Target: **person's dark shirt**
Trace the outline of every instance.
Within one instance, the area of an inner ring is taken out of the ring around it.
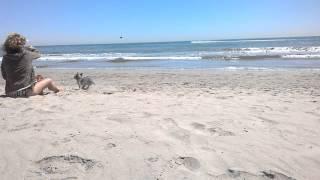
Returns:
[[[20,89],[25,87],[33,83],[34,83],[35,79],[34,70],[32,64],[32,60],[39,58],[40,56],[39,52],[33,49],[28,48],[24,48],[21,52],[10,54],[6,53],[3,57],[1,65],[1,73],[6,82],[5,90],[6,94]]]

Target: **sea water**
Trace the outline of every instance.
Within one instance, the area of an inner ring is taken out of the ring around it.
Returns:
[[[39,68],[96,68],[100,69],[109,68],[132,69],[234,69],[275,69],[279,68],[286,69],[299,68],[320,69],[320,37],[292,37],[290,38],[268,38],[246,39],[212,40],[200,41],[202,40],[175,42],[112,44],[71,45],[39,46],[36,47],[42,54],[41,58],[35,61],[34,65]]]

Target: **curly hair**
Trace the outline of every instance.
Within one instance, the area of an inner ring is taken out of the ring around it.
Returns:
[[[13,33],[8,35],[3,45],[3,50],[8,54],[21,52],[26,43],[26,38],[23,36],[17,33]]]

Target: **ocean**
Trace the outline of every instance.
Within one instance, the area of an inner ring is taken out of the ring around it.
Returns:
[[[66,69],[70,68],[103,69],[201,69],[292,69],[296,68],[313,69],[320,69],[320,37],[292,37],[288,38],[271,38],[241,39],[194,41],[147,43],[109,44],[75,45],[35,46],[40,50],[42,57],[33,63],[38,68],[51,68]]]

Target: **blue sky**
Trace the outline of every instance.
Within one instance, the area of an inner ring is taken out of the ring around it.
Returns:
[[[31,43],[36,45],[59,44],[115,43],[124,42],[133,42],[166,41],[223,39],[238,38],[273,37],[320,35],[320,0],[314,0],[157,0],[90,0],[30,0],[26,1],[10,0],[0,0],[1,23],[0,32],[1,42],[9,32],[18,32],[23,34],[29,39]],[[119,37],[122,33],[126,37],[120,41]]]

